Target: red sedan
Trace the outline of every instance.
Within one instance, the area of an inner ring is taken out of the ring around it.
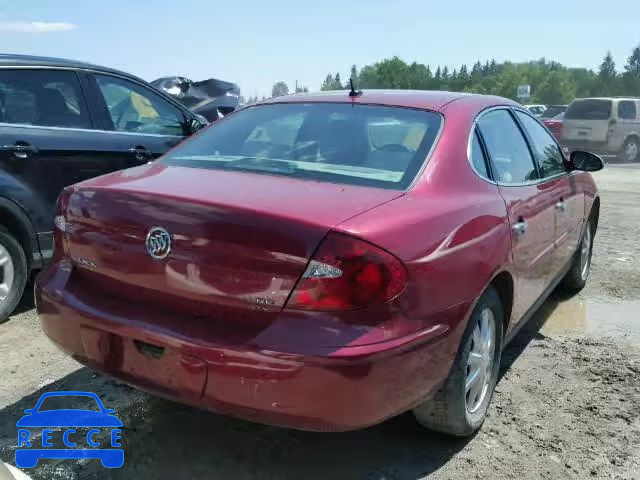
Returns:
[[[246,419],[300,429],[339,430],[362,428],[411,409],[425,427],[455,435],[469,435],[482,425],[497,379],[502,349],[557,284],[575,292],[587,281],[601,200],[589,173],[603,167],[597,155],[575,151],[568,160],[544,127],[517,103],[501,98],[441,92],[370,91],[309,94],[275,98],[229,115],[154,162],[68,187],[60,197],[55,224],[54,262],[37,278],[36,301],[44,332],[61,348],[82,363],[161,396]]]
[[[553,117],[541,119],[543,123],[558,141],[562,141],[562,130],[564,115],[564,113],[561,113]]]

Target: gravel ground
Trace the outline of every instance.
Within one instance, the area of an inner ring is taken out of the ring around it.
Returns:
[[[12,463],[16,440],[15,423],[44,391],[77,389],[97,392],[107,407],[115,409],[123,424],[124,468],[106,471],[97,460],[47,462],[27,472],[34,478],[87,479],[327,479],[438,479],[483,478],[501,479],[614,478],[640,480],[640,241],[640,168],[633,166],[611,166],[595,176],[602,193],[601,220],[595,247],[592,276],[586,289],[574,299],[551,298],[505,351],[500,379],[488,419],[480,432],[470,439],[454,440],[420,430],[409,413],[369,429],[344,433],[307,433],[259,425],[188,408],[146,394],[97,375],[66,358],[49,343],[40,330],[30,295],[25,295],[19,312],[0,328],[0,460]]]

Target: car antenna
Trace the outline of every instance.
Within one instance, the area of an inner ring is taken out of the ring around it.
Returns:
[[[353,78],[350,78],[350,88],[349,97],[350,97],[354,98],[359,96],[362,95],[362,91],[358,90],[355,89]]]

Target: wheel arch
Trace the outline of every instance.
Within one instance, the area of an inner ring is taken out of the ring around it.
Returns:
[[[594,222],[593,226],[594,232],[597,228],[599,219],[600,207],[600,197],[596,196],[593,201],[592,204],[591,211],[589,215],[590,218],[593,218],[593,222]]]
[[[502,270],[495,275],[489,283],[488,287],[493,287],[496,291],[501,301],[504,310],[505,316],[503,320],[503,333],[505,336],[511,323],[512,310],[514,297],[514,279],[510,272],[506,270]]]
[[[503,307],[505,316],[503,320],[503,335],[506,337],[508,329],[512,322],[512,313],[515,294],[514,275],[507,269],[503,268],[496,271],[481,291],[474,300],[467,315],[467,323],[471,318],[471,314],[475,308],[479,300],[482,296],[489,288],[493,288],[497,293]]]
[[[41,256],[36,233],[30,220],[26,214],[19,205],[8,199],[0,196],[0,227],[15,237],[23,249],[27,260],[28,267],[32,266],[39,261]]]

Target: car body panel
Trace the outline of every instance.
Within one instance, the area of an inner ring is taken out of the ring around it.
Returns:
[[[152,302],[172,310],[242,327],[242,335],[249,335],[262,328],[281,310],[312,254],[330,229],[340,222],[399,196],[402,192],[243,173],[150,164],[84,183],[69,199],[67,249],[79,268],[80,283],[120,297]],[[145,237],[157,221],[172,235],[173,250],[169,262],[155,261],[145,250]],[[163,194],[175,185],[189,185],[189,188],[163,199]],[[128,218],[126,228],[122,224],[122,218]]]

